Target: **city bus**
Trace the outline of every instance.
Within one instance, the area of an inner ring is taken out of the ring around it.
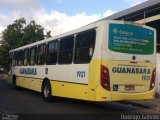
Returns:
[[[155,95],[156,60],[156,30],[147,26],[125,21],[101,20],[82,27],[78,29],[68,32],[43,40],[14,49],[9,51],[10,61],[10,69],[8,73],[9,78],[8,80],[13,86],[25,88],[42,93],[44,100],[49,101],[57,96],[61,97],[84,100],[91,101],[113,101],[136,100],[154,99]]]

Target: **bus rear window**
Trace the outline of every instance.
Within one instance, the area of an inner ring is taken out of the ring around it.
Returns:
[[[108,39],[109,43],[108,46],[111,51],[119,52],[122,53],[133,54],[137,54],[146,55],[153,54],[154,50],[154,31],[152,30],[147,29],[139,26],[135,26],[130,24],[109,24],[109,32]]]

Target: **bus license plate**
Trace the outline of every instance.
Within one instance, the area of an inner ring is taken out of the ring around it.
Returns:
[[[135,90],[135,86],[133,85],[128,85],[126,86],[125,87],[125,91],[134,91]]]

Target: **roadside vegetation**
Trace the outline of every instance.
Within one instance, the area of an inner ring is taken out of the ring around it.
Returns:
[[[31,21],[27,24],[26,19],[24,18],[18,18],[20,19],[16,19],[13,23],[9,24],[6,28],[0,35],[0,65],[6,69],[8,65],[7,61],[8,55],[9,50],[26,45],[37,41],[43,40],[43,39],[51,37],[51,31],[46,32],[46,34],[43,32],[46,31],[42,26],[37,24],[36,21],[33,20]],[[0,75],[2,71],[3,73],[3,70],[1,70],[0,73]]]

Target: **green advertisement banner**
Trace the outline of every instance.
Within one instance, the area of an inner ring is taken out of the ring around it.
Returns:
[[[144,28],[142,27],[129,24],[109,24],[109,34],[108,38],[109,42],[108,46],[110,50],[117,52],[132,54],[139,54],[146,55],[153,54],[154,50],[154,31],[149,29]]]

